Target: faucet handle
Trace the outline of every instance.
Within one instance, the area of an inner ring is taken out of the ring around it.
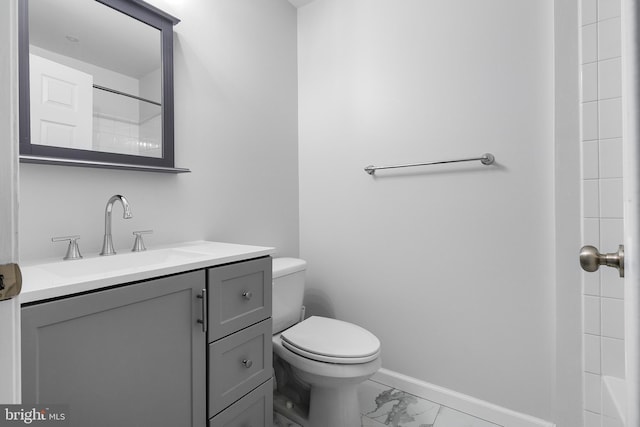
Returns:
[[[136,236],[133,248],[132,247],[132,252],[138,252],[145,251],[146,249],[142,236],[145,234],[152,234],[154,230],[144,230],[140,231],[134,231],[132,234]]]
[[[67,236],[55,237],[51,238],[51,242],[69,241],[68,248],[66,254],[63,259],[66,260],[70,260],[81,259],[83,258],[80,252],[79,247],[77,241],[81,237],[78,235],[71,236]]]

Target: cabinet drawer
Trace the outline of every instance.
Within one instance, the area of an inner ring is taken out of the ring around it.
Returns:
[[[209,345],[209,416],[214,415],[262,383],[272,377],[272,321],[269,319],[219,340]]]
[[[272,380],[269,380],[238,401],[209,421],[209,427],[243,427],[247,426],[256,427],[272,427],[273,419],[273,385]]]
[[[208,332],[209,343],[229,334],[270,317],[272,308],[272,269],[270,256],[249,261],[208,269],[208,305],[209,309]]]

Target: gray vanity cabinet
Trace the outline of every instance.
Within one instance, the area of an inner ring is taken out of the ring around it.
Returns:
[[[22,306],[22,383],[24,403],[69,404],[70,426],[85,427],[144,426],[201,427],[206,424],[206,340],[199,320],[202,316],[202,304],[198,297],[205,282],[205,270],[200,270],[46,302]]]
[[[70,426],[77,427],[272,427],[272,273],[271,258],[267,256],[90,292],[85,294],[26,304],[22,308],[22,382],[24,403],[69,404]]]

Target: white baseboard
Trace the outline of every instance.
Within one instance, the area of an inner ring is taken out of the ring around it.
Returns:
[[[554,423],[504,408],[500,406],[441,387],[386,369],[380,369],[370,380],[401,390],[419,397],[505,427],[555,427]]]

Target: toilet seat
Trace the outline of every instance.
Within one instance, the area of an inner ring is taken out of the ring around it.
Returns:
[[[312,360],[337,364],[358,364],[370,362],[379,357],[380,351],[380,342],[376,336],[362,327],[346,322],[335,319],[313,316],[280,333],[283,346],[294,353]]]

